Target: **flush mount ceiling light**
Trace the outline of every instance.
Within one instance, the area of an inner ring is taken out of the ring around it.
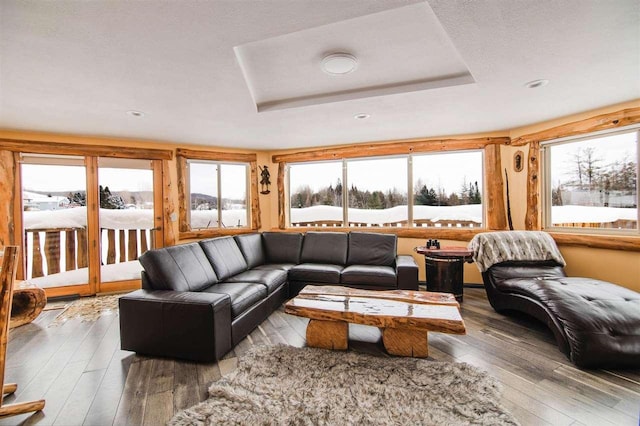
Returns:
[[[126,112],[129,115],[135,117],[143,117],[145,114],[143,112],[134,110],[130,110]]]
[[[355,119],[361,120],[368,119],[370,116],[370,114],[364,113],[359,113],[354,116]]]
[[[322,61],[322,70],[326,73],[332,75],[342,75],[347,74],[355,70],[357,66],[357,60],[355,56],[347,53],[334,53],[324,57]]]
[[[536,80],[525,83],[525,87],[532,89],[541,87],[546,86],[549,82],[549,80],[545,79],[538,79],[540,80]]]

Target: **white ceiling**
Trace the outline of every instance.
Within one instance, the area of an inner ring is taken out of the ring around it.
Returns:
[[[279,149],[405,138],[452,135],[508,129],[621,102],[640,98],[640,3],[636,0],[428,0],[325,0],[77,1],[1,0],[0,5],[0,128],[131,138],[256,149]],[[323,56],[336,50],[358,56],[358,69],[344,77],[328,76],[318,70]],[[527,90],[525,82],[549,78],[548,86]],[[468,84],[440,83],[456,76],[456,65]],[[129,109],[145,112],[140,119],[125,114]],[[353,119],[359,112],[372,115],[368,120]]]

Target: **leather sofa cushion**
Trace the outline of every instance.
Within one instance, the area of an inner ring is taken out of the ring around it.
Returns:
[[[495,265],[488,269],[487,272],[495,282],[502,281],[513,278],[556,278],[567,277],[563,267],[552,261],[542,262],[541,261],[533,262],[518,261],[516,262],[503,262]]]
[[[301,233],[264,232],[262,235],[263,239],[263,245],[265,252],[267,263],[273,263],[296,264],[300,263],[300,254],[302,246],[303,236]]]
[[[233,237],[221,237],[201,241],[199,242],[207,258],[215,271],[219,281],[224,281],[228,278],[241,272],[247,270],[247,264],[243,255]]]
[[[393,267],[395,264],[395,260],[397,249],[397,236],[390,234],[383,234],[359,232],[352,232],[349,234],[348,257],[346,264],[351,265],[376,265]]]
[[[329,283],[336,284],[340,283],[340,276],[343,266],[339,265],[310,263],[304,263],[295,266],[289,270],[289,277],[290,281],[312,282]]]
[[[225,294],[229,296],[231,305],[231,312],[232,318],[236,318],[252,306],[267,297],[267,291],[266,286],[255,283],[218,283],[204,290],[206,293]]]
[[[348,240],[348,234],[341,232],[306,232],[302,246],[301,263],[317,263],[322,264],[345,265],[347,260]]]
[[[246,261],[249,270],[265,263],[265,255],[262,242],[262,238],[260,234],[256,233],[254,234],[246,234],[238,235],[234,237],[238,246]]]
[[[145,252],[140,256],[139,260],[145,271],[148,285],[157,290],[192,291],[199,291],[218,282],[217,276],[201,247],[196,243],[189,243]]]
[[[291,263],[265,263],[267,264],[260,265],[255,267],[254,269],[259,270],[269,270],[276,269],[285,271],[289,271],[291,268],[295,266],[295,264]]]
[[[243,282],[256,283],[265,285],[269,294],[273,293],[276,289],[286,282],[287,278],[287,271],[276,269],[266,270],[252,269],[241,273],[232,277],[225,281],[230,283],[235,282]]]
[[[363,265],[352,265],[344,268],[341,274],[341,283],[348,284],[354,284],[368,286],[375,286],[395,288],[397,280],[396,276],[395,269],[389,266]]]

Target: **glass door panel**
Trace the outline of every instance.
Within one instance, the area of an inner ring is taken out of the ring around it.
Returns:
[[[152,162],[148,160],[142,160],[111,158],[98,158],[98,175],[100,207],[99,212],[101,271],[100,283],[123,282],[140,279],[141,266],[137,259],[142,253],[156,246],[156,235],[154,221],[154,184]]]
[[[46,290],[49,295],[58,295],[87,293],[89,280],[88,259],[86,170],[83,157],[35,155],[22,154],[21,162],[24,246],[24,255],[26,259],[26,279]]]

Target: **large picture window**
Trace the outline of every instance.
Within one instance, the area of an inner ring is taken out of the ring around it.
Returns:
[[[544,224],[546,228],[559,228],[601,230],[638,233],[638,193],[637,189],[638,169],[638,138],[639,130],[636,128],[620,132],[599,134],[584,138],[553,141],[542,145],[545,182],[545,205]]]
[[[388,157],[361,158],[309,163],[288,164],[290,226],[383,227],[434,227],[477,228],[483,226],[483,154],[481,150]]]

